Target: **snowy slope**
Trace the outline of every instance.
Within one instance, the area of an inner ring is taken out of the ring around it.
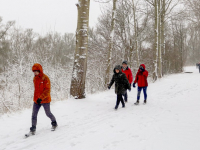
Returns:
[[[193,71],[193,74],[183,74],[170,75],[155,83],[150,84],[148,90],[148,105],[133,106],[136,99],[136,89],[132,89],[132,93],[129,93],[129,101],[126,105],[125,109],[120,106],[117,112],[113,109],[115,104],[116,96],[113,90],[93,95],[89,95],[87,99],[83,100],[69,100],[58,102],[52,104],[52,113],[56,116],[59,126],[56,132],[50,132],[50,121],[45,115],[43,108],[39,112],[37,131],[36,135],[25,139],[23,135],[29,131],[31,116],[31,109],[26,110],[15,114],[5,115],[0,118],[0,122],[1,126],[0,131],[0,149],[3,150],[87,150],[200,150],[200,92],[200,75],[195,67],[187,67],[186,71]]]

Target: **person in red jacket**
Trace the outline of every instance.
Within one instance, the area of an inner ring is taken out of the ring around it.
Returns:
[[[133,82],[133,77],[131,69],[129,68],[127,64],[129,63],[126,61],[124,61],[123,60],[121,69],[122,71],[126,76],[130,84],[131,87],[131,83]],[[128,101],[128,97],[127,92],[123,95],[124,97],[125,102],[126,102]]]
[[[144,94],[144,104],[146,104],[147,100],[147,90],[148,84],[147,79],[148,75],[148,71],[144,69],[146,68],[144,64],[141,64],[137,73],[135,79],[133,86],[135,89],[136,85],[135,87],[136,82],[138,84],[138,88],[137,101],[135,104],[136,105],[140,104],[139,103],[141,91],[143,90]]]

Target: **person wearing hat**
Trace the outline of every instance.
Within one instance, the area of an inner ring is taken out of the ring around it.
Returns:
[[[122,66],[118,65],[116,67],[115,65],[114,71],[113,69],[114,74],[110,83],[108,87],[109,90],[115,82],[115,92],[117,95],[117,100],[115,108],[117,111],[120,101],[122,104],[123,109],[125,106],[125,105],[122,95],[124,95],[126,93],[127,89],[131,90],[131,88],[128,80],[125,74],[123,72],[122,74],[121,67]]]
[[[138,86],[137,100],[135,104],[135,105],[139,105],[140,95],[142,90],[143,90],[144,96],[144,104],[146,104],[147,100],[147,93],[148,81],[147,83],[148,71],[144,68],[146,68],[144,64],[141,64],[136,75],[135,80],[133,84],[134,89],[136,87],[135,85],[137,82]]]
[[[121,70],[126,76],[129,82],[130,85],[130,87],[133,81],[133,77],[131,69],[128,67],[128,62],[127,61],[123,61],[122,64]],[[123,95],[124,97],[125,102],[128,102],[128,95],[126,90],[126,93]]]
[[[57,126],[57,124],[55,116],[51,113],[50,108],[51,97],[50,95],[51,87],[50,80],[47,75],[46,76],[43,72],[42,66],[41,65],[36,63],[36,64],[33,65],[32,70],[34,73],[34,79],[33,79],[35,91],[34,89],[34,97],[33,101],[34,101],[33,105],[32,116],[32,126],[30,129],[30,133],[35,134],[37,122],[37,116],[40,108],[41,108],[42,105],[44,109],[47,116],[48,117],[51,119],[52,130],[56,130],[55,129]]]

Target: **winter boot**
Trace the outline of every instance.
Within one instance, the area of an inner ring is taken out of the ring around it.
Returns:
[[[135,105],[139,105],[139,100],[137,100],[135,104],[134,102]]]
[[[144,104],[148,103],[146,102],[148,101],[144,100]]]
[[[53,132],[57,127],[58,126],[56,121],[55,121],[51,123],[52,127],[53,128],[51,128]]]
[[[125,108],[125,105],[123,105],[122,108]]]
[[[31,128],[30,126],[30,132],[34,135],[36,130],[36,126],[32,126]]]
[[[118,106],[115,106],[115,110],[119,109],[118,108]]]
[[[57,127],[58,126],[56,121],[55,121],[50,124],[54,127]]]

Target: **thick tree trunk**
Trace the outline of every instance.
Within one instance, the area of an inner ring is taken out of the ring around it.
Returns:
[[[79,0],[77,4],[76,3],[78,10],[78,18],[76,36],[76,48],[74,58],[74,62],[72,78],[71,82],[70,95],[78,99],[86,98],[85,97],[85,85],[87,66],[87,62],[88,44],[88,35],[89,17],[89,12],[90,0]]]
[[[106,69],[105,82],[105,87],[107,87],[107,85],[109,82],[111,63],[112,54],[113,46],[113,41],[115,30],[115,24],[116,10],[117,0],[113,0],[113,8],[112,12],[111,27],[111,31],[109,39],[109,45],[108,52],[107,65]]]

